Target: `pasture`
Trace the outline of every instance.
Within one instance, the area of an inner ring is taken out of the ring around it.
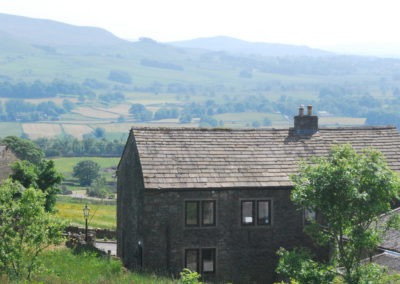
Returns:
[[[22,124],[23,133],[27,134],[30,139],[35,139],[44,137],[48,138],[57,136],[62,134],[63,132],[61,127],[59,124],[43,123],[26,123]]]
[[[89,199],[74,199],[73,202],[63,199],[65,198],[60,197],[57,201],[56,206],[56,216],[66,221],[72,225],[81,227],[85,225],[85,221],[83,217],[83,212],[82,210],[85,204],[87,203],[90,209],[88,224],[89,228],[98,228],[114,230],[116,229],[116,204],[102,204],[98,202],[93,202]]]
[[[219,121],[223,121],[223,126],[230,128],[238,128],[251,127],[252,122],[257,121],[262,125],[264,118],[269,118],[272,122],[272,127],[289,127],[290,124],[288,120],[280,114],[276,113],[270,113],[248,112],[244,112],[242,113],[228,113],[215,115],[212,117]]]
[[[90,160],[95,162],[100,165],[100,174],[105,175],[108,181],[115,181],[114,177],[116,168],[119,162],[120,158],[112,157],[63,157],[59,158],[53,158],[54,163],[57,170],[58,171],[63,174],[66,180],[73,179],[72,174],[74,166],[81,161],[86,160]]]

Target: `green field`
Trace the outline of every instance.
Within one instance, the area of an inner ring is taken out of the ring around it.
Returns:
[[[255,121],[259,122],[262,125],[264,118],[269,118],[272,122],[272,127],[289,127],[289,121],[284,117],[280,114],[274,113],[270,113],[248,112],[244,112],[242,113],[228,113],[215,115],[212,117],[219,121],[223,121],[223,126],[230,128],[238,128],[251,127],[252,123]]]
[[[84,226],[85,222],[83,218],[83,212],[82,210],[86,202],[90,208],[90,213],[88,221],[89,228],[99,228],[115,230],[116,228],[116,205],[96,204],[90,200],[83,199],[79,201],[75,199],[74,203],[66,201],[63,201],[62,199],[57,201],[56,206],[57,211],[56,216],[66,221],[71,225]]]
[[[101,168],[100,170],[100,174],[106,176],[108,181],[115,181],[115,171],[120,159],[121,158],[109,157],[62,157],[60,158],[55,158],[51,159],[55,162],[55,166],[58,171],[63,174],[64,178],[67,180],[75,180],[72,176],[73,169],[75,165],[81,161],[88,160],[94,161],[99,164]]]

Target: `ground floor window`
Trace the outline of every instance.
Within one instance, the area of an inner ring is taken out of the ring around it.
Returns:
[[[216,248],[204,248],[200,249],[185,249],[185,267],[193,271],[196,271],[201,274],[206,273],[214,273],[216,268]]]

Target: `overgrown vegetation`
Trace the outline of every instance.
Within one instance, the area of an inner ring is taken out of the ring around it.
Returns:
[[[13,136],[10,136],[3,139],[1,142],[9,146],[20,160],[11,165],[12,171],[11,178],[15,181],[17,181],[27,188],[31,187],[39,189],[44,193],[46,198],[45,207],[46,211],[52,211],[54,207],[56,199],[56,194],[59,193],[59,187],[62,181],[63,177],[56,169],[53,161],[43,159],[44,153],[34,144],[31,141]]]
[[[119,260],[113,258],[109,259],[100,257],[93,253],[83,251],[79,253],[75,253],[69,249],[65,249],[61,248],[45,252],[39,259],[42,265],[42,269],[39,273],[35,274],[32,280],[36,283],[84,283],[113,283],[117,284],[130,283],[140,284],[159,283],[180,283],[176,280],[170,279],[149,274],[141,273],[135,273],[125,270]]]
[[[315,212],[317,217],[313,219],[311,218],[306,226],[306,231],[318,245],[332,248],[332,257],[327,265],[318,264],[302,251],[280,252],[281,260],[277,271],[301,283],[307,279],[312,279],[311,283],[329,283],[333,275],[339,275],[345,283],[378,283],[374,280],[383,278],[382,270],[363,264],[362,260],[365,255],[374,251],[382,240],[383,235],[388,227],[399,228],[399,216],[394,214],[388,223],[378,225],[378,218],[381,214],[390,212],[392,202],[398,199],[400,188],[399,176],[389,168],[382,154],[374,149],[364,149],[361,153],[357,153],[350,145],[334,146],[327,157],[316,157],[307,162],[301,163],[299,173],[291,177],[294,185],[291,196],[293,202],[309,212]],[[341,270],[340,275],[335,269]]]
[[[45,211],[45,194],[39,190],[32,188],[25,189],[18,183],[8,180],[0,186],[0,245],[0,275],[6,275],[13,280],[20,280],[25,279],[30,280],[32,276],[39,268],[38,256],[49,246],[60,244],[63,239],[62,235],[63,231],[63,223],[49,213]]]

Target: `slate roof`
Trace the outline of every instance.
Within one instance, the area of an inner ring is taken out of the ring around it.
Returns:
[[[400,254],[394,254],[389,252],[385,252],[378,255],[373,256],[371,260],[375,263],[387,267],[389,273],[391,274],[400,272]],[[367,263],[370,260],[366,260]]]
[[[383,240],[379,247],[380,249],[396,252],[400,254],[400,231],[395,229],[390,229],[386,231]],[[381,216],[380,217],[379,222],[383,224],[386,223],[393,214],[400,214],[400,208],[393,209],[389,214],[385,214]],[[399,266],[400,268],[400,264],[399,262]]]
[[[296,135],[293,129],[210,129],[188,128],[133,128],[132,130],[137,146],[143,172],[145,187],[154,189],[171,188],[183,189],[190,188],[263,187],[291,186],[289,175],[296,172],[298,163],[300,159],[318,155],[326,155],[332,145],[349,143],[357,149],[368,147],[373,147],[384,153],[391,168],[396,171],[400,172],[400,137],[395,127],[343,127],[341,128],[320,128],[318,132],[310,136],[302,136]]]

